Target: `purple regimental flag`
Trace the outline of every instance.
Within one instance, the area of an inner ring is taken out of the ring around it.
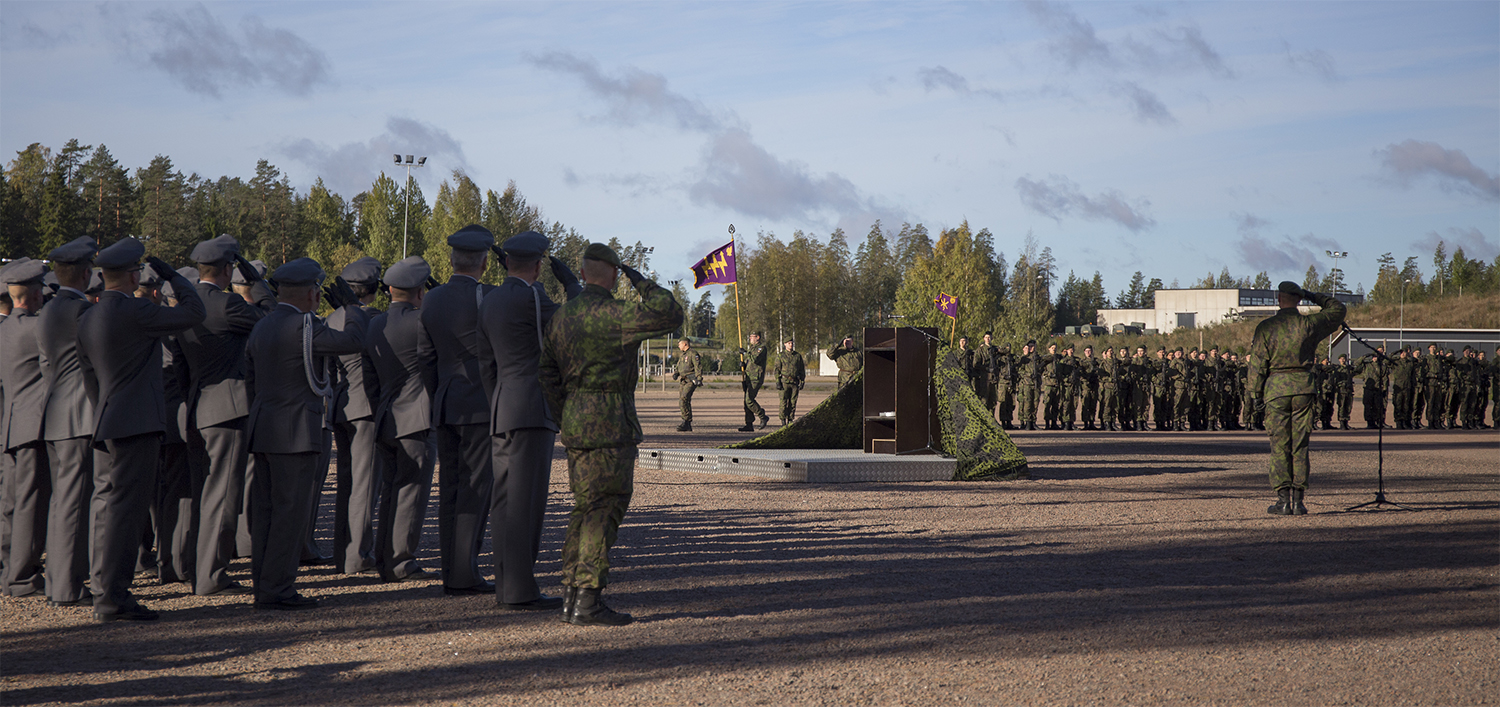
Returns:
[[[934,299],[936,307],[945,315],[956,320],[958,309],[958,300],[956,297],[943,293]]]
[[[733,284],[737,282],[736,268],[734,252],[735,243],[731,242],[713,251],[692,267],[695,277],[695,289],[712,284]]]

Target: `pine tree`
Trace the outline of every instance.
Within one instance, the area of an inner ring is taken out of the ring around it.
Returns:
[[[128,234],[131,217],[129,209],[134,199],[127,170],[120,166],[102,143],[94,151],[89,160],[79,168],[77,180],[81,190],[82,207],[79,215],[83,224],[82,233],[94,238],[102,247],[111,244]]]
[[[904,274],[897,296],[897,310],[903,317],[902,325],[936,327],[943,331],[947,341],[952,321],[935,307],[934,299],[943,292],[959,299],[957,333],[976,338],[991,327],[1000,314],[994,292],[990,285],[990,278],[994,265],[992,254],[976,239],[966,221],[959,226],[943,231],[929,256],[917,255]]]

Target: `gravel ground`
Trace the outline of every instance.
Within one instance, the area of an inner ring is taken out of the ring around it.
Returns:
[[[1269,517],[1264,435],[1252,433],[1015,433],[1035,479],[1013,482],[805,485],[722,476],[643,471],[616,550],[610,603],[637,616],[637,624],[615,629],[567,627],[556,616],[498,612],[490,597],[444,597],[437,582],[387,585],[317,567],[303,572],[299,587],[324,603],[310,612],[253,612],[243,597],[205,598],[140,579],[135,591],[164,617],[155,624],[92,624],[87,609],[53,608],[38,599],[4,599],[0,680],[3,704],[878,704],[1472,705],[1500,703],[1500,477],[1500,432],[1390,432],[1384,441],[1388,497],[1421,511],[1340,512],[1374,497],[1376,454],[1373,431],[1313,433],[1313,480],[1307,517]],[[737,385],[700,390],[696,433],[676,434],[676,394],[653,391],[639,397],[648,446],[706,446],[741,439]],[[568,498],[560,447],[555,457],[539,576],[555,582]],[[828,394],[822,380],[803,393],[803,410]],[[425,564],[437,567],[433,517]],[[328,548],[331,488],[320,533]],[[248,562],[239,560],[232,574],[248,583]]]

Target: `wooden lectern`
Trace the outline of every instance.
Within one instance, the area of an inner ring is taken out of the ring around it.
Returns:
[[[898,328],[864,328],[863,425],[863,450],[867,453],[896,454],[937,454],[941,432],[934,380],[939,341],[937,328],[902,327]]]

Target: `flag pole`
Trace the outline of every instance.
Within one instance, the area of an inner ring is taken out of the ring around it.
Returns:
[[[956,322],[960,304],[955,301],[954,310],[954,317],[953,315],[950,331],[950,349],[954,344],[954,337],[956,333]]]
[[[734,286],[736,305],[736,316],[740,347],[740,351],[747,351],[747,343],[744,338],[742,320],[738,283],[738,265],[737,240],[734,236],[735,230],[733,224],[729,224],[728,231],[731,235],[731,242],[736,245],[734,254],[736,272]],[[747,357],[747,353],[740,354],[740,364],[741,372],[744,373]]]

